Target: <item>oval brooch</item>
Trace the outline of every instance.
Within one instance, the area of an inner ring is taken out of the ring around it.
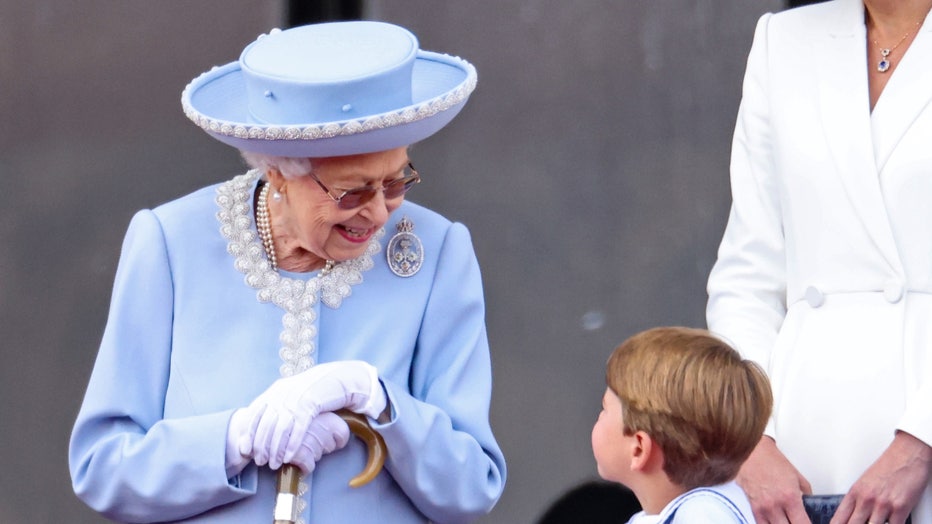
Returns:
[[[386,257],[390,270],[396,275],[402,277],[411,277],[420,270],[423,260],[423,247],[420,239],[413,233],[414,225],[405,215],[396,225],[397,233],[389,240],[386,251]]]

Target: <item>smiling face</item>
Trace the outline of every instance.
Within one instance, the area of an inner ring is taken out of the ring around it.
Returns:
[[[285,194],[281,201],[269,201],[273,234],[280,267],[289,270],[320,266],[324,260],[345,261],[361,256],[365,251],[372,236],[385,225],[391,213],[403,203],[404,195],[387,200],[381,190],[364,205],[351,209],[340,209],[337,204],[310,175],[285,179],[274,169],[268,176],[273,186]],[[344,191],[363,186],[379,187],[402,176],[408,163],[407,148],[402,147],[386,151],[348,156],[317,159],[313,160],[313,172],[334,197],[339,197]]]

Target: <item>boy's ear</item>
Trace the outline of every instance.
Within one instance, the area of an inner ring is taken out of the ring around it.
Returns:
[[[663,462],[662,451],[655,441],[645,431],[637,431],[633,436],[631,451],[631,469],[634,471],[647,472],[654,468],[658,463],[662,465]]]

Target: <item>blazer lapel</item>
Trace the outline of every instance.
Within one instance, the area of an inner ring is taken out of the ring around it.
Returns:
[[[882,172],[883,168],[901,140],[918,117],[932,102],[932,14],[930,14],[914,40],[895,69],[876,105],[872,116],[873,124],[874,153],[876,158],[877,171]]]
[[[852,203],[864,228],[878,249],[893,267],[899,267],[894,240],[882,197],[872,138],[866,58],[866,31],[864,23],[863,5],[860,1],[842,0],[835,3],[837,8],[825,22],[826,32],[816,38],[822,40],[814,42],[813,57],[817,62],[821,116],[830,150],[847,197]]]

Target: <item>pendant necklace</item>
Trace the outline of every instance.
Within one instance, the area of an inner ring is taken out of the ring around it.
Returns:
[[[888,71],[892,64],[892,60],[888,56],[900,46],[913,31],[908,31],[892,48],[885,48],[880,46],[876,39],[872,42],[880,49],[881,58],[877,65],[877,70],[882,73]],[[916,29],[921,25],[921,22],[916,22]]]

